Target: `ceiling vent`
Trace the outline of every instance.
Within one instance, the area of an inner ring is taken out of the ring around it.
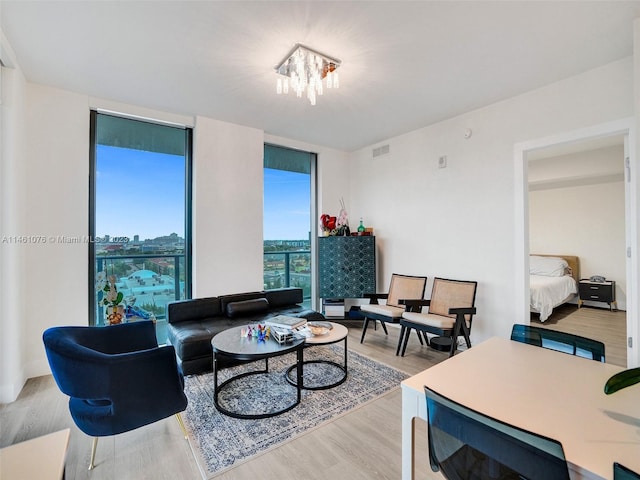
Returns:
[[[373,158],[389,154],[390,150],[389,146],[388,144],[373,149]]]

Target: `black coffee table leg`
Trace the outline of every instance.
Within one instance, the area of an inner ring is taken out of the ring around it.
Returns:
[[[324,385],[309,387],[311,386],[305,386],[303,382],[303,377],[299,374],[300,366],[300,362],[288,368],[285,375],[287,380],[290,384],[306,390],[322,390],[336,387],[346,381],[348,372],[347,363],[348,354],[347,343],[347,337],[343,338],[344,344],[344,361],[343,365],[329,360],[315,360],[303,361],[301,365],[306,365],[315,363],[331,365],[336,367],[342,371],[343,373],[342,377],[337,381],[333,383]],[[290,376],[291,373],[294,368],[297,368],[296,381],[292,380]],[[305,347],[310,348],[317,345],[310,344]]]
[[[301,398],[301,394],[303,382],[303,367],[304,363],[303,356],[303,348],[300,348],[297,353],[296,371],[297,385],[296,383],[298,403],[300,402]],[[288,379],[288,371],[286,374]]]
[[[299,404],[301,400],[302,368],[304,362],[303,357],[303,345],[302,343],[296,352],[296,359],[298,384],[297,388],[296,401],[283,409],[277,411],[258,414],[243,414],[239,412],[231,411],[221,406],[218,400],[219,395],[222,390],[231,383],[241,378],[253,375],[268,373],[268,358],[265,358],[265,369],[241,373],[226,380],[218,385],[218,369],[217,365],[218,357],[214,351],[214,405],[220,412],[233,418],[248,419],[262,419],[276,416],[286,412],[292,409]]]

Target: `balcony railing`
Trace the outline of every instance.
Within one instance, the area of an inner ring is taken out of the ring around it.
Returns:
[[[311,252],[308,250],[294,250],[296,251],[270,252],[264,252],[264,290],[288,287],[298,287],[303,289],[303,297],[306,303],[310,303],[311,297]]]
[[[135,298],[135,307],[155,316],[158,339],[163,344],[166,340],[166,303],[185,298],[185,283],[184,279],[185,265],[185,254],[136,254],[134,255],[99,255],[95,256],[96,266],[96,273],[105,271],[108,276],[115,275],[117,290],[123,293],[125,301],[129,304]],[[102,297],[102,293],[96,292],[96,325],[104,324],[105,315],[104,307],[97,303]]]

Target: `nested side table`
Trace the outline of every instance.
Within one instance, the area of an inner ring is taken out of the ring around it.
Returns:
[[[307,390],[322,390],[332,388],[338,386],[346,381],[348,372],[347,361],[347,353],[348,355],[347,345],[348,329],[343,325],[333,322],[326,322],[331,324],[331,330],[325,335],[312,336],[305,339],[304,348],[308,348],[320,345],[328,345],[341,342],[344,342],[344,359],[343,364],[324,359],[303,361],[303,373],[301,378],[292,379],[290,374],[296,367],[296,365],[290,366],[286,373],[286,379],[291,384]],[[314,363],[327,364],[335,367],[344,372],[337,381],[331,383],[319,385],[309,386],[304,386],[304,365],[312,364]]]

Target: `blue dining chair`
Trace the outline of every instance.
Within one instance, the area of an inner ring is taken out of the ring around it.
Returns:
[[[512,328],[511,339],[512,340],[562,352],[605,363],[605,347],[604,343],[599,341],[577,335],[545,328],[528,325],[518,324],[514,324]]]
[[[183,376],[177,365],[174,348],[170,346],[158,346],[155,331],[155,325],[151,320],[103,327],[62,326],[49,328],[42,334],[45,350],[54,379],[62,392],[70,397],[69,407],[72,418],[80,430],[93,438],[89,470],[93,469],[98,438],[130,431],[168,417],[175,414],[186,439],[187,434],[180,415],[187,405]]]
[[[614,461],[613,468],[613,480],[640,480],[640,474],[639,474],[620,464]]]
[[[496,420],[457,403],[425,387],[427,407],[429,456],[431,468],[435,472],[440,471],[445,478],[452,480],[516,479],[525,478],[529,480],[569,480],[569,470],[561,443],[557,441]]]

